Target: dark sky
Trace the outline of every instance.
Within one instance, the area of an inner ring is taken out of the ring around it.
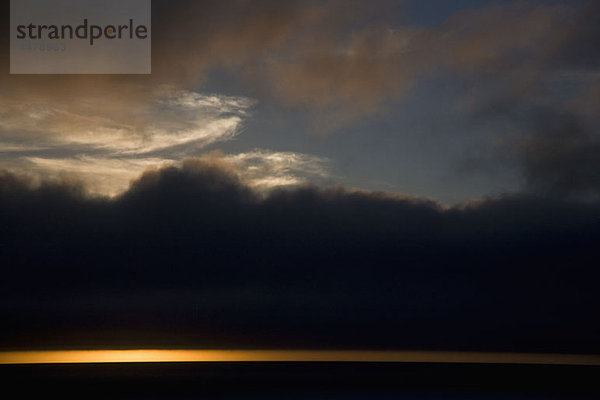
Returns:
[[[600,353],[597,250],[600,239],[600,52],[600,9],[594,1],[431,1],[343,1],[185,1],[154,1],[152,29],[153,74],[149,76],[67,75],[8,75],[8,39],[0,39],[0,262],[3,277],[0,281],[0,346],[5,349],[32,348],[183,347],[366,348],[575,352]],[[8,31],[8,5],[3,5],[3,31]]]

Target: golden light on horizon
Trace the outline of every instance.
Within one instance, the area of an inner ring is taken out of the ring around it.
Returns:
[[[556,365],[579,365],[600,366],[600,355],[553,354],[529,353],[460,352],[436,351],[377,351],[355,350],[208,350],[186,349],[173,350],[157,349],[141,349],[137,350],[77,350],[13,351],[0,352],[0,364],[54,364],[77,363],[141,363],[164,362],[371,362],[426,363],[472,363],[495,364],[533,364]]]

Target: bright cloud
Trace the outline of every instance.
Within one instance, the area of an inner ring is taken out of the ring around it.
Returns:
[[[320,181],[326,181],[330,175],[327,167],[329,162],[327,159],[311,155],[292,152],[272,152],[264,150],[254,150],[254,151],[227,156],[226,159],[233,163],[238,171],[241,171],[245,182],[250,186],[257,188],[268,189],[275,187],[306,184],[308,182],[317,183]]]
[[[157,91],[157,97],[146,105],[134,107],[126,104],[114,105],[115,101],[103,99],[84,99],[77,104],[18,104],[0,100],[6,118],[0,118],[0,151],[5,152],[16,147],[24,138],[35,139],[39,145],[50,150],[75,145],[88,152],[99,151],[138,155],[151,152],[163,152],[178,146],[185,145],[188,150],[196,150],[216,142],[230,139],[239,133],[243,118],[247,117],[254,101],[250,98],[207,95],[188,91],[161,89]]]
[[[202,156],[207,145],[230,140],[241,132],[245,119],[249,117],[255,101],[249,98],[205,94],[184,90],[175,90],[163,87],[156,90],[151,101],[146,104],[126,105],[117,99],[113,101],[91,98],[68,104],[18,103],[0,99],[6,118],[0,118],[0,150],[3,166],[17,170],[26,170],[39,177],[52,178],[73,178],[84,182],[91,193],[113,196],[125,191],[132,180],[148,168],[177,163],[188,157],[215,157],[231,166],[246,184],[259,190],[323,181],[329,177],[326,159],[310,155],[290,152],[275,152],[263,149],[237,154],[227,155],[213,152]]]

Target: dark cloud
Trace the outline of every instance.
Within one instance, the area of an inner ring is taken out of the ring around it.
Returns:
[[[496,145],[492,152],[476,154],[472,157],[475,161],[463,168],[478,172],[489,171],[493,174],[502,169],[518,168],[523,179],[522,191],[551,197],[585,200],[597,200],[600,195],[600,159],[598,155],[600,126],[595,109],[597,77],[573,77],[577,82],[570,88],[559,87],[561,83],[547,77],[541,77],[526,90],[501,90],[481,96],[473,114],[475,124],[496,123],[503,127],[494,134]],[[510,78],[505,81],[506,87],[517,83]],[[559,98],[551,93],[559,91]]]
[[[524,144],[522,151],[523,170],[529,187],[536,192],[554,196],[597,200],[600,196],[600,144],[598,137],[588,132],[579,120],[571,115],[562,115],[545,115],[538,122],[537,129]]]
[[[597,156],[600,122],[597,117],[597,88],[600,81],[598,52],[593,50],[598,40],[598,3],[586,2],[580,7],[557,5],[550,6],[539,2],[522,2],[496,8],[488,8],[467,12],[449,19],[457,26],[468,27],[468,21],[479,21],[476,25],[488,34],[481,36],[468,29],[460,31],[464,38],[462,50],[472,49],[466,55],[459,51],[453,51],[459,68],[471,69],[471,75],[457,77],[466,88],[461,105],[473,124],[473,129],[480,129],[484,135],[496,124],[490,140],[494,143],[493,151],[476,149],[460,168],[490,175],[517,168],[523,181],[522,191],[539,195],[565,199],[596,200],[599,195],[600,160]],[[509,35],[498,34],[505,30],[511,31]],[[483,18],[473,18],[477,13]]]
[[[600,233],[600,206],[520,196],[485,201],[460,208],[444,209],[430,201],[336,188],[277,191],[264,198],[241,184],[235,174],[214,161],[191,159],[178,166],[145,172],[121,197],[111,200],[88,197],[82,187],[69,182],[35,182],[4,172],[0,175],[0,241],[2,341],[5,347],[168,346],[357,347],[576,351],[599,352],[596,312],[600,304],[596,284],[600,275],[593,261]]]

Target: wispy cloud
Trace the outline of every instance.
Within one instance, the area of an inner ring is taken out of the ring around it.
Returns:
[[[4,116],[0,121],[0,151],[6,151],[25,138],[36,138],[41,148],[52,149],[76,145],[86,151],[100,151],[111,153],[138,155],[151,152],[165,152],[177,146],[185,145],[189,152],[216,142],[230,139],[239,133],[243,118],[248,116],[254,101],[248,98],[208,95],[182,90],[161,89],[157,91],[155,100],[146,105],[114,104],[113,99],[99,98],[82,99],[77,105],[60,103],[52,105],[29,103],[19,103],[0,100],[0,104],[4,109]]]
[[[254,150],[249,152],[226,156],[225,159],[233,163],[242,175],[244,180],[249,186],[260,189],[270,189],[274,187],[295,186],[310,183],[326,182],[330,176],[328,168],[329,159],[306,154],[290,152],[273,152],[265,150]]]
[[[255,102],[251,98],[211,95],[159,86],[154,95],[154,100],[145,105],[127,104],[107,98],[82,98],[77,104],[58,102],[54,104],[16,101],[0,97],[0,104],[3,108],[0,124],[0,150],[3,164],[10,168],[23,169],[43,177],[70,176],[83,181],[92,192],[110,195],[114,195],[126,189],[130,181],[148,167],[177,161],[185,157],[198,155],[210,144],[230,140],[240,133],[244,119],[250,115],[250,111]]]

